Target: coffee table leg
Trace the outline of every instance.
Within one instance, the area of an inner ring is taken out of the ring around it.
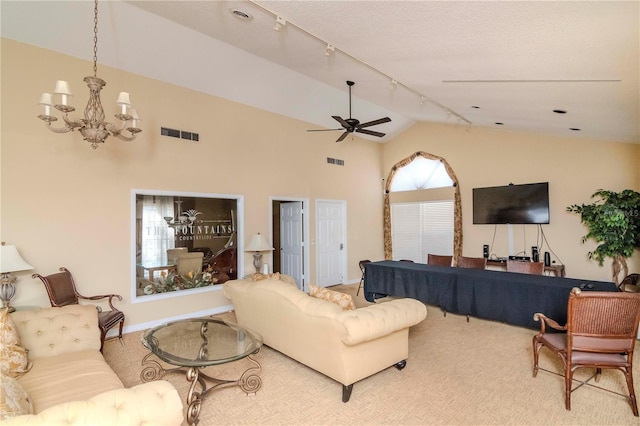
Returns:
[[[189,425],[196,425],[199,421],[198,417],[200,413],[202,400],[202,394],[195,389],[198,383],[202,384],[199,378],[199,369],[196,367],[190,367],[186,374],[187,381],[191,383],[189,389],[187,396],[187,421]]]
[[[245,358],[255,364],[255,367],[251,367],[246,370],[242,375],[238,381],[238,386],[248,395],[255,395],[257,391],[261,388],[261,378],[257,375],[261,370],[261,366],[259,362],[251,357],[253,356],[249,356]]]

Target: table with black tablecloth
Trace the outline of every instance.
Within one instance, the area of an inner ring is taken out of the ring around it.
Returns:
[[[539,328],[539,324],[533,320],[534,313],[541,312],[562,324],[566,323],[567,301],[572,288],[577,287],[585,291],[618,291],[613,282],[607,282],[525,274],[490,270],[482,270],[440,266],[398,261],[379,261],[365,264],[364,294],[367,301],[374,302],[376,298],[389,296],[414,298],[430,305],[438,306],[447,312],[477,317],[532,328]]]

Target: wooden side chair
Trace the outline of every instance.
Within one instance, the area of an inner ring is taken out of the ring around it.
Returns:
[[[472,257],[458,256],[457,261],[457,267],[463,268],[478,269],[486,269],[486,258],[482,257]]]
[[[542,347],[546,347],[560,358],[564,367],[565,387],[565,406],[567,410],[571,409],[572,382],[574,371],[579,368],[592,368],[596,370],[595,375],[596,383],[599,379],[602,369],[615,369],[623,372],[628,387],[630,404],[634,415],[639,416],[638,407],[633,385],[632,363],[640,319],[640,293],[614,292],[583,292],[577,288],[573,288],[569,296],[567,316],[567,322],[564,327],[541,313],[534,314],[534,320],[541,322],[540,332],[533,337],[533,377],[536,377],[539,367],[539,352]],[[566,333],[547,333],[547,326]]]
[[[365,264],[369,263],[372,261],[370,260],[367,259],[359,261],[359,267],[361,271],[361,278],[358,289],[356,295],[359,295],[359,292],[361,288],[363,288],[365,276]]]
[[[506,271],[509,272],[521,273],[539,275],[543,275],[544,271],[544,263],[542,262],[519,261],[513,260],[507,260],[506,267]]]
[[[98,312],[98,319],[101,336],[101,344],[100,351],[102,352],[107,332],[113,327],[119,324],[119,330],[118,337],[122,343],[123,326],[125,318],[124,313],[114,307],[112,303],[113,299],[122,300],[122,296],[116,294],[112,294],[92,296],[84,296],[78,293],[72,276],[67,268],[61,267],[59,272],[45,276],[38,274],[33,274],[32,278],[39,278],[44,284],[52,307],[59,307],[76,304],[79,304],[79,300],[84,300],[95,301],[104,299],[108,299],[108,304],[111,310],[107,311],[103,311],[101,307],[96,305]]]
[[[452,266],[452,264],[453,256],[442,255],[428,254],[427,259],[427,264],[431,265],[442,266]]]

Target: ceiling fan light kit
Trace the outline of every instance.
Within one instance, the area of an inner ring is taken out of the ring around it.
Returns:
[[[352,107],[351,89],[355,84],[354,82],[348,80],[346,83],[349,89],[349,118],[345,119],[335,115],[331,117],[336,120],[343,128],[331,129],[307,130],[311,132],[316,131],[327,131],[344,130],[344,133],[335,142],[340,142],[346,138],[350,134],[355,132],[378,137],[384,137],[385,133],[370,130],[365,128],[380,124],[386,123],[391,121],[390,117],[385,117],[375,120],[363,123],[360,123],[359,119],[352,118],[351,105]]]

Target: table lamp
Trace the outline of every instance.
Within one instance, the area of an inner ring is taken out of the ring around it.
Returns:
[[[2,241],[0,263],[0,271],[2,274],[0,286],[0,299],[2,302],[2,308],[8,308],[8,312],[12,312],[16,310],[9,305],[15,293],[15,282],[17,278],[10,273],[12,272],[23,271],[33,269],[33,267],[24,261],[18,252],[16,247],[12,245],[6,245]]]
[[[253,257],[253,264],[256,270],[256,273],[260,273],[260,271],[262,264],[262,252],[267,251],[272,251],[273,249],[266,239],[259,233],[253,235],[249,243],[245,249],[245,251],[250,252],[254,252]]]

